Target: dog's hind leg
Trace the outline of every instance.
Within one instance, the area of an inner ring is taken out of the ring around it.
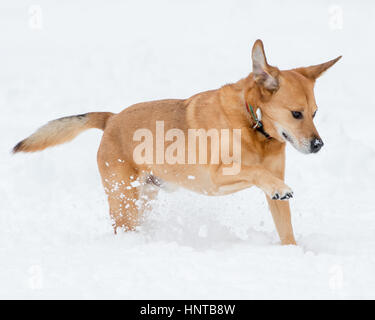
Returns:
[[[135,230],[139,223],[140,217],[140,205],[139,178],[137,170],[120,158],[115,157],[111,153],[111,159],[106,159],[99,150],[98,159],[98,164],[104,188],[108,197],[109,207],[115,233],[120,229],[127,231]]]
[[[150,174],[145,172],[145,173],[141,175],[140,179],[141,183],[139,190],[140,194],[140,207],[139,209],[141,213],[142,218],[144,217],[144,213],[152,210],[152,206],[153,202],[157,197],[159,193],[161,185],[158,182],[153,175]]]

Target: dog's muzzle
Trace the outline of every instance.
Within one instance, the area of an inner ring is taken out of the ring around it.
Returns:
[[[322,140],[319,138],[315,137],[311,140],[310,147],[311,153],[316,153],[322,148],[324,144]]]

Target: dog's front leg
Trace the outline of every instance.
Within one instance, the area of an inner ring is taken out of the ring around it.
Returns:
[[[224,165],[220,165],[211,175],[212,180],[218,188],[225,186],[231,185],[242,181],[247,182],[249,186],[254,185],[264,191],[271,199],[278,200],[287,200],[293,196],[293,192],[290,187],[285,184],[283,180],[278,177],[269,170],[262,165],[246,166],[242,166],[240,172],[232,175],[228,174],[227,175],[223,174],[224,170],[230,166]]]
[[[289,201],[282,201],[272,200],[267,194],[266,196],[270,211],[271,211],[274,222],[281,241],[281,245],[296,245],[296,242],[294,236],[291,220]]]
[[[282,245],[296,245],[293,229],[291,221],[291,215],[289,201],[281,201],[275,200],[266,193],[267,200],[279,237],[281,241]],[[275,176],[283,181],[285,176],[285,146],[282,146],[280,152],[271,155],[265,158],[263,165]]]
[[[294,194],[289,187],[284,182],[284,166],[283,168],[284,161],[280,161],[278,170],[275,168],[269,167],[270,171],[266,170],[260,170],[255,173],[255,178],[254,184],[261,188],[265,192],[269,207],[282,245],[296,245],[291,220],[290,208],[288,199]]]
[[[288,198],[292,197],[293,191],[283,182],[284,174],[284,161],[280,160],[279,164],[277,169],[272,166],[266,168],[263,166],[242,166],[241,171],[238,175],[234,176],[226,175],[221,174],[224,166],[219,166],[212,177],[217,186],[229,185],[239,181],[247,181],[251,185],[257,186],[265,192],[271,213],[282,244],[285,245],[296,244],[292,228],[290,210]]]

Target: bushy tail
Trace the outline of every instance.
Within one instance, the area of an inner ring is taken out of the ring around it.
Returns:
[[[13,149],[13,153],[22,152],[31,152],[40,151],[50,147],[68,142],[75,138],[79,134],[84,131],[91,128],[97,128],[103,130],[105,129],[107,121],[113,114],[109,112],[93,112],[84,114],[60,118],[49,122],[37,130],[37,131],[27,138],[19,142]]]

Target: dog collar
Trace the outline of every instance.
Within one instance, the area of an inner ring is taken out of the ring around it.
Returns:
[[[249,113],[253,119],[255,123],[253,127],[252,128],[257,131],[259,132],[267,138],[267,139],[271,139],[272,138],[264,129],[263,123],[262,122],[257,116],[254,111],[252,106],[248,103],[246,101],[246,108]]]

